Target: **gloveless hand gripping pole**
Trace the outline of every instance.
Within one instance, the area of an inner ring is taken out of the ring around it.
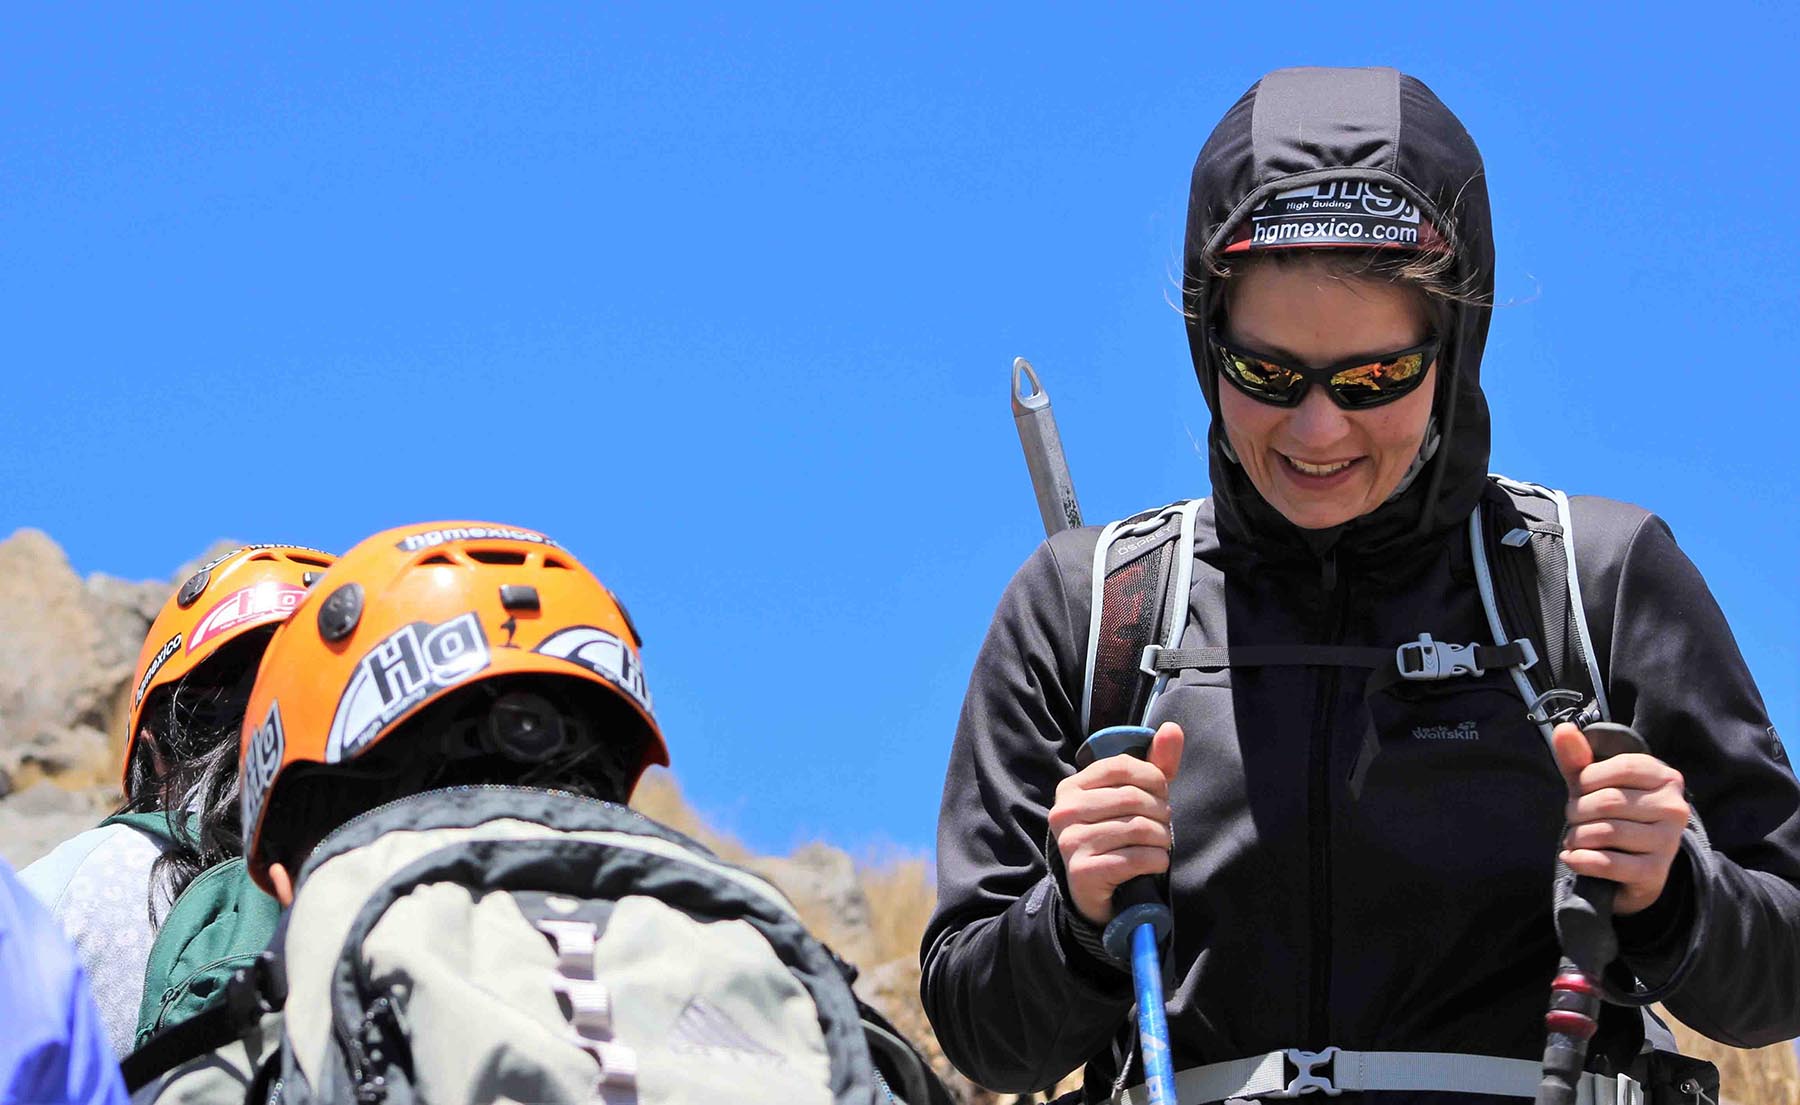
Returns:
[[[1173,930],[1172,913],[1152,875],[1134,877],[1115,890],[1113,900],[1115,914],[1103,931],[1102,942],[1113,958],[1130,963],[1134,983],[1143,1066],[1151,1105],[1177,1105],[1163,989],[1159,943]],[[1100,730],[1086,740],[1076,756],[1077,768],[1117,754],[1145,758],[1155,731],[1143,726],[1116,726]]]
[[[1564,955],[1553,983],[1549,1010],[1546,1015],[1547,1039],[1543,1060],[1543,1076],[1536,1098],[1537,1105],[1574,1105],[1590,1042],[1597,1029],[1601,1000],[1602,971],[1618,954],[1618,940],[1612,922],[1617,883],[1589,876],[1578,876],[1570,896],[1556,904],[1556,925],[1563,942]],[[1648,752],[1647,745],[1632,728],[1611,722],[1596,722],[1584,728],[1596,763],[1618,754]]]

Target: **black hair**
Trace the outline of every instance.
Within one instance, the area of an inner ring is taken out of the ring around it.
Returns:
[[[618,694],[579,677],[510,675],[480,681],[447,694],[395,728],[367,752],[342,765],[293,765],[264,815],[261,851],[270,861],[282,863],[294,876],[319,842],[349,819],[393,800],[430,790],[469,785],[511,785],[558,791],[623,804],[629,797],[651,732],[642,718]],[[554,738],[544,740],[521,719],[556,729]]]
[[[173,840],[152,866],[147,908],[155,926],[159,900],[173,902],[201,872],[242,854],[238,765],[242,723],[258,664],[273,632],[273,626],[255,629],[226,644],[180,679],[153,691],[143,708],[138,742],[128,768],[131,796],[119,805],[119,813],[169,812]]]

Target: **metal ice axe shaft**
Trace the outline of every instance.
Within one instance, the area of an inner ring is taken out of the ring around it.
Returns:
[[[1011,407],[1047,536],[1082,525],[1081,515],[1048,395],[1032,366],[1024,357],[1017,357],[1012,364]]]
[[[1114,958],[1131,964],[1137,1006],[1139,1035],[1150,1105],[1177,1105],[1168,1036],[1159,943],[1172,929],[1172,914],[1153,877],[1139,875],[1118,887],[1113,896],[1115,915],[1103,931],[1103,945]],[[1021,357],[1013,362],[1011,405],[1047,536],[1082,525],[1080,510],[1046,390],[1029,362]],[[1123,754],[1145,757],[1154,732],[1142,726],[1117,726],[1101,730],[1089,737],[1077,754],[1078,769],[1102,758]]]

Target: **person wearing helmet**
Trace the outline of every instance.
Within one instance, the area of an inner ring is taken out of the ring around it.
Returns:
[[[225,998],[148,1042],[126,1062],[127,1084],[149,1101],[333,1100],[735,1101],[753,1105],[878,1105],[890,1084],[910,1086],[917,1102],[949,1101],[916,1052],[854,997],[847,966],[809,934],[786,898],[769,882],[625,805],[646,768],[670,759],[645,681],[639,634],[618,599],[561,546],[538,532],[476,521],[399,527],[368,538],[344,554],[270,640],[246,708],[239,768],[248,873],[284,907],[278,933],[252,965],[225,984]]]
[[[276,625],[298,605],[308,586],[330,566],[334,557],[316,550],[284,545],[255,545],[235,549],[201,566],[170,595],[149,629],[130,683],[120,809],[97,828],[78,834],[23,870],[20,877],[63,927],[86,968],[114,1052],[122,1056],[133,1048],[139,1024],[147,961],[159,926],[173,904],[200,873],[241,854],[236,750],[245,706],[260,657]]]
[[[292,623],[275,633],[248,700],[240,751],[241,801],[248,870],[260,886],[288,905],[301,867],[316,844],[344,821],[396,798],[459,785],[508,783],[625,802],[650,764],[666,765],[669,757],[645,687],[637,634],[621,604],[567,552],[533,531],[482,523],[448,522],[397,528],[364,540],[340,560]]]
[[[1692,1028],[1743,1047],[1800,1035],[1800,789],[1721,611],[1661,520],[1634,506],[1492,480],[1480,364],[1491,313],[1494,255],[1483,163],[1464,127],[1422,82],[1389,69],[1284,69],[1265,76],[1224,115],[1194,165],[1182,298],[1194,368],[1210,410],[1211,498],[1112,525],[1059,532],[1036,551],[1007,587],[975,665],[947,770],[938,837],[939,901],[922,943],[922,1001],[949,1058],[978,1082],[1003,1091],[1038,1091],[1085,1064],[1084,1099],[1098,1102],[1145,1079],[1131,1020],[1133,981],[1103,941],[1117,888],[1138,875],[1162,880],[1175,920],[1165,947],[1169,1044],[1181,1105],[1318,1090],[1349,1101],[1490,1102],[1534,1095],[1546,1042],[1546,1006],[1561,953],[1552,915],[1556,865],[1616,882],[1618,957],[1606,979],[1609,998],[1661,1001]],[[1627,1076],[1673,1095],[1636,1009],[1607,1004],[1587,1052],[1593,1077]],[[1101,725],[1140,723],[1155,730],[1146,760],[1110,756],[1077,768],[1077,751]],[[1581,727],[1608,715],[1638,732],[1650,749],[1596,762]],[[1617,1100],[1643,1100],[1620,1078]]]

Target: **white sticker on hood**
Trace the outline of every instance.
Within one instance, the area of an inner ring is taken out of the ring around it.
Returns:
[[[1254,209],[1223,250],[1228,253],[1261,248],[1312,246],[1356,246],[1432,250],[1447,249],[1442,235],[1400,191],[1385,183],[1363,180],[1329,180],[1276,193]]]

